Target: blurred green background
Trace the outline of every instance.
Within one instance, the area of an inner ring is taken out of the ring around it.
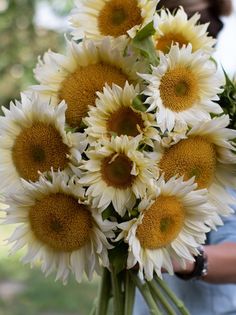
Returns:
[[[0,239],[0,315],[88,315],[92,307],[97,292],[98,280],[96,276],[92,282],[85,280],[80,284],[76,283],[74,279],[71,278],[66,286],[59,282],[55,282],[53,276],[45,278],[39,269],[35,268],[31,270],[29,265],[24,265],[19,261],[23,254],[22,252],[16,255],[8,256],[8,246],[6,246],[4,240],[10,235],[12,228],[1,226]]]
[[[28,86],[34,83],[33,73],[33,69],[36,65],[38,56],[42,54],[49,49],[62,52],[64,47],[64,33],[68,30],[67,16],[71,9],[73,4],[72,0],[63,1],[53,0],[0,0],[0,105],[8,105],[11,99],[19,98],[19,93]]]
[[[0,0],[0,105],[8,106],[9,102],[14,99],[19,99],[20,92],[30,85],[35,83],[33,76],[33,69],[37,61],[38,56],[42,54],[49,49],[62,52],[64,51],[64,34],[68,29],[67,16],[73,6],[73,1],[43,0]],[[54,277],[45,279],[43,275],[39,269],[31,269],[28,265],[24,266],[19,262],[21,254],[8,257],[8,248],[3,240],[10,236],[12,228],[1,226],[0,229],[0,315],[88,315],[97,292],[98,277],[91,283],[85,280],[82,284],[77,284],[72,278],[66,287],[60,283],[54,281]]]

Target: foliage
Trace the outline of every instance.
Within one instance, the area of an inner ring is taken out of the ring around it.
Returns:
[[[225,78],[225,82],[224,91],[220,95],[220,99],[219,103],[220,105],[223,109],[226,115],[227,114],[228,114],[230,118],[230,123],[229,128],[236,129],[236,83],[231,80],[225,71],[224,72]]]

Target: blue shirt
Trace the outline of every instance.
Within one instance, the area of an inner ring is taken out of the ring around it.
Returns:
[[[236,315],[236,284],[212,284],[199,280],[184,281],[174,276],[165,275],[163,279],[167,282],[169,286],[184,303],[190,312],[191,315]],[[212,231],[209,235],[209,244],[216,244],[228,242],[236,242],[236,215],[233,215],[223,221],[225,224],[216,231]],[[149,315],[147,307],[140,293],[137,292],[133,315]],[[227,268],[227,266],[222,266],[222,268]]]

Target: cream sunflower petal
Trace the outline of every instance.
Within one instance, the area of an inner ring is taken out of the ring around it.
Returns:
[[[21,194],[8,197],[9,207],[7,210],[8,223],[17,221],[22,224],[15,231],[9,239],[9,243],[14,243],[10,252],[15,252],[26,245],[28,248],[26,255],[22,258],[23,263],[29,263],[33,266],[40,261],[42,270],[47,276],[56,269],[56,280],[61,280],[66,284],[70,272],[74,273],[77,281],[81,281],[84,270],[90,279],[95,270],[99,270],[100,260],[107,266],[108,260],[108,256],[107,249],[111,247],[106,237],[114,237],[113,229],[115,224],[104,220],[101,227],[97,217],[86,204],[84,194],[84,189],[76,182],[74,177],[70,178],[66,173],[50,173],[51,182],[43,176],[35,183],[24,183],[24,190]],[[44,203],[43,212],[41,212],[42,203]],[[80,198],[84,203],[80,204]],[[38,204],[40,206],[35,213]],[[77,210],[73,213],[73,207]],[[63,225],[63,233],[60,232]],[[57,235],[52,236],[55,231]],[[80,218],[76,217],[81,214]]]
[[[192,176],[198,185],[198,190],[202,188],[207,189],[207,193],[203,191],[203,193],[214,209],[212,217],[208,221],[209,226],[216,228],[217,224],[223,224],[220,215],[226,216],[232,213],[231,206],[236,202],[228,197],[227,187],[235,188],[235,166],[236,162],[235,151],[235,145],[232,140],[235,139],[235,131],[228,128],[229,118],[226,114],[221,116],[199,122],[195,124],[186,135],[187,137],[163,150],[161,155],[157,156],[159,168],[163,171],[165,179],[167,179],[177,174],[187,180]],[[187,202],[191,204],[191,199]],[[224,199],[224,204],[221,203]]]
[[[214,50],[213,46],[214,46],[216,41],[212,37],[208,36],[207,30],[208,24],[199,24],[200,15],[198,13],[194,14],[189,20],[187,15],[181,6],[173,15],[167,10],[161,10],[159,14],[155,14],[154,19],[154,28],[157,30],[153,37],[154,44],[156,45],[157,50],[168,52],[172,44],[178,44],[181,48],[181,46],[191,44],[193,48],[193,51],[201,50],[210,55],[212,54]]]
[[[178,255],[182,257],[187,260],[191,261],[195,261],[194,260],[193,256],[189,253],[188,249],[183,245],[183,243],[178,240],[175,240],[171,245],[173,249],[174,249],[177,254]]]
[[[139,262],[139,274],[142,279],[144,275],[147,280],[152,280],[154,272],[162,278],[162,268],[164,268],[171,274],[173,274],[173,269],[172,260],[177,260],[180,264],[184,266],[186,260],[194,261],[193,255],[198,255],[197,247],[205,241],[205,235],[209,230],[208,223],[216,213],[216,209],[206,200],[206,192],[203,190],[195,190],[196,185],[192,179],[184,182],[182,178],[173,177],[166,183],[162,176],[156,183],[156,189],[153,189],[153,193],[146,200],[145,197],[139,205],[140,217],[118,225],[125,242],[129,245],[129,253],[127,265],[131,268],[135,263]],[[179,222],[178,231],[177,230],[172,234],[172,238],[168,238],[177,226],[177,222]],[[182,220],[180,214],[182,210],[184,214],[183,213]],[[169,231],[168,226],[174,228]]]
[[[217,69],[210,59],[208,55],[203,55],[201,51],[192,52],[192,47],[190,45],[180,48],[177,46],[172,46],[168,54],[160,53],[160,64],[156,67],[152,67],[152,75],[140,74],[143,79],[147,81],[147,87],[142,93],[148,97],[146,102],[149,106],[149,111],[156,110],[156,115],[157,123],[163,133],[166,129],[170,131],[174,128],[177,120],[192,126],[203,119],[210,119],[210,113],[221,113],[222,111],[219,105],[213,102],[217,94],[220,93],[222,84],[222,75],[217,73]]]
[[[0,161],[0,173],[3,178],[0,185],[4,191],[8,192],[22,190],[21,179],[36,181],[39,177],[38,171],[45,172],[50,171],[51,168],[65,170],[69,170],[69,166],[71,162],[69,158],[74,153],[79,161],[81,154],[84,149],[84,135],[78,134],[71,135],[64,130],[66,106],[64,102],[60,103],[57,108],[53,108],[49,103],[42,101],[36,94],[32,94],[30,99],[23,94],[20,102],[12,103],[9,110],[5,110],[5,116],[1,117],[0,138],[0,150],[1,154]],[[80,147],[80,140],[82,144]]]
[[[100,39],[106,36],[120,37],[127,36],[127,32],[132,37],[134,37],[137,31],[152,20],[158,0],[131,0],[127,1],[115,0],[82,0],[76,2],[76,8],[71,13],[70,21],[74,29],[72,33],[75,40],[80,39],[86,36],[89,38]]]
[[[98,208],[99,211],[104,210],[111,202],[116,210],[122,217],[128,208],[132,209],[136,200],[136,196],[142,198],[146,193],[147,186],[151,185],[151,181],[156,171],[156,167],[153,161],[137,149],[143,136],[140,136],[130,139],[126,136],[117,137],[113,137],[110,139],[102,139],[97,146],[89,148],[86,152],[88,159],[83,161],[82,169],[86,170],[79,181],[82,184],[87,187],[86,194],[87,196],[91,197],[93,206]],[[95,165],[96,167],[89,167]]]
[[[120,86],[124,86],[127,80],[131,83],[138,82],[138,77],[136,73],[137,64],[135,56],[124,56],[124,51],[118,48],[120,41],[117,40],[111,41],[108,37],[98,43],[91,40],[85,39],[78,44],[72,41],[67,40],[67,51],[66,55],[62,55],[49,52],[44,55],[43,60],[40,60],[35,70],[35,76],[41,85],[32,86],[28,94],[32,90],[37,90],[41,97],[51,102],[53,106],[57,106],[62,99],[67,103],[66,117],[66,121],[72,128],[80,126],[82,120],[88,110],[89,105],[95,106],[96,92],[101,92],[106,83],[111,86],[113,82]]]
[[[88,136],[89,142],[92,144],[101,138],[106,139],[110,139],[113,133],[119,136],[126,135],[130,137],[134,137],[140,134],[143,136],[143,142],[147,143],[149,141],[150,145],[153,146],[152,139],[159,139],[160,135],[155,128],[156,124],[154,115],[141,112],[133,108],[133,99],[139,94],[140,90],[138,85],[134,86],[126,82],[124,87],[124,89],[114,83],[111,88],[107,83],[103,90],[103,93],[97,92],[98,97],[96,100],[96,106],[89,107],[88,116],[83,119],[84,123],[88,126],[85,130]]]

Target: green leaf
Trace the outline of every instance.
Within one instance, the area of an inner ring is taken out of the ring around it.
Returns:
[[[232,83],[232,79],[231,81],[230,79],[224,68],[223,69],[222,67],[223,71],[226,81],[226,86],[232,87],[235,88],[235,86],[233,82]]]
[[[229,115],[230,119],[230,123],[228,127],[231,128],[236,129],[236,85],[229,77],[225,70],[223,69],[224,74],[226,83],[225,82],[224,90],[219,96],[220,100],[217,103],[221,106],[224,111],[224,113]]]
[[[135,109],[139,111],[146,112],[147,109],[142,100],[140,95],[136,96],[133,100],[132,105],[132,107]]]
[[[122,242],[120,243],[116,243],[114,248],[110,250],[109,251],[108,253],[110,262],[113,266],[114,270],[116,274],[120,273],[122,270],[126,269],[128,253],[128,245]]]
[[[133,217],[138,217],[140,213],[138,209],[139,208],[135,208],[130,211],[129,212],[130,216]]]
[[[102,213],[102,219],[105,220],[106,220],[112,217],[117,217],[117,214],[113,206],[112,205],[111,203]]]
[[[153,65],[157,65],[159,61],[157,55],[151,36],[155,33],[155,30],[153,26],[153,22],[151,22],[148,24],[142,29],[137,33],[132,42],[134,47],[135,48],[139,50],[144,57],[148,58],[151,64]]]
[[[84,123],[83,118],[80,123],[79,128],[80,130],[83,129],[87,128],[87,125]]]
[[[133,41],[133,45],[136,49],[140,50],[141,55],[145,56],[144,57],[149,59],[149,63],[155,66],[156,66],[159,64],[159,60],[157,55],[156,50],[152,41],[150,37],[148,37],[141,40],[136,40],[134,37]]]
[[[74,133],[78,131],[78,127],[74,127],[67,126],[66,125],[65,130],[67,134],[69,132]]]
[[[135,41],[141,41],[148,37],[149,37],[155,34],[155,30],[153,24],[153,22],[151,22],[148,24],[142,29],[138,32],[134,38]]]

